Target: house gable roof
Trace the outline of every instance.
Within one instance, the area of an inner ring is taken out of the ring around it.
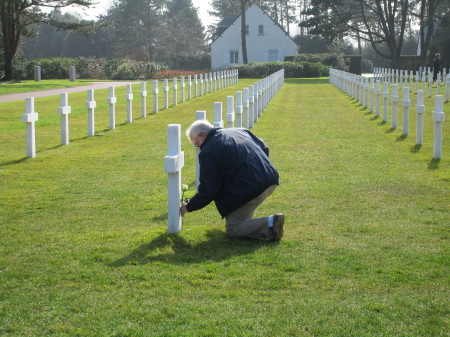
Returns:
[[[234,17],[227,17],[222,20],[218,25],[218,30],[219,34],[218,35],[210,44],[211,45],[218,39],[222,36],[225,31],[232,25],[233,25],[235,21],[242,17],[241,16],[241,15]],[[278,26],[281,31],[285,33],[286,37],[287,36],[296,44],[294,40],[292,38],[282,26],[278,23],[262,9],[259,5],[255,4],[246,9],[247,12],[251,7],[255,6],[259,8],[274,24],[274,25]]]

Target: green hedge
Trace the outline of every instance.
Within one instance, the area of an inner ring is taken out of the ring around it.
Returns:
[[[319,63],[301,62],[252,62],[250,63],[229,67],[229,69],[239,69],[239,77],[244,78],[263,78],[272,74],[281,69],[285,69],[285,78],[307,78],[329,76],[329,67]]]
[[[34,66],[41,66],[41,75],[42,79],[65,79],[69,78],[69,73],[68,71],[70,66],[75,65],[73,60],[70,58],[56,57],[58,58],[47,58],[36,60],[31,61],[27,63],[26,68],[26,73],[27,79],[33,79],[34,73]]]
[[[284,61],[297,62],[301,62],[320,63],[326,66],[336,69],[344,71],[348,71],[348,66],[343,55],[334,54],[330,53],[313,53],[309,54],[300,54],[293,56],[286,56]]]
[[[45,58],[26,62],[20,66],[25,70],[23,71],[16,71],[15,74],[21,77],[16,79],[34,79],[34,66],[40,66],[42,79],[69,79],[69,66],[76,66],[77,78],[86,79],[100,79],[123,80],[136,80],[154,78],[156,73],[169,69],[166,65],[160,63],[136,61],[125,58],[119,58],[110,60],[91,58]]]

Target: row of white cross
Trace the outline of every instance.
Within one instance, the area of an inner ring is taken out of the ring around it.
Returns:
[[[408,76],[408,71],[395,69],[381,68],[374,68],[374,74],[373,81],[380,80],[381,83],[387,82],[390,84],[396,83],[402,91],[404,87],[408,87],[410,92],[412,92],[415,84],[415,92],[417,95],[419,88],[419,83],[421,83],[421,90],[426,91],[426,82],[428,85],[428,97],[432,97],[433,91],[433,70],[424,68],[421,67],[416,73],[416,74],[411,70]],[[444,68],[442,72],[438,72],[436,79],[437,95],[441,95],[441,86],[445,85],[446,89],[446,101],[449,101],[450,81],[450,73],[446,74],[446,69]],[[365,77],[360,81],[364,82],[369,79]],[[428,75],[428,82],[427,79],[427,73]],[[351,74],[357,76],[357,75]]]
[[[433,82],[433,76],[434,72],[432,67],[419,67],[419,70],[415,71],[411,70],[408,73],[408,70],[386,68],[374,67],[373,73],[375,78],[379,79],[383,82],[386,80],[391,83],[394,82],[398,83],[403,82],[408,82],[408,79],[411,83],[415,79],[426,81],[427,76],[428,74],[428,82]],[[439,73],[438,71],[436,81],[439,82],[443,82],[449,73],[446,68],[443,68]]]
[[[187,77],[187,88],[188,100],[201,96],[207,93],[221,89],[238,83],[238,70],[230,70],[196,75]],[[27,135],[27,157],[32,158],[36,158],[36,149],[35,122],[38,121],[38,114],[35,110],[34,103],[34,97],[26,98],[26,111],[22,116],[22,121],[26,123]],[[60,106],[57,111],[61,116],[61,145],[69,145],[69,120],[68,116],[71,112],[71,108],[68,101],[68,93],[62,93],[60,96]],[[95,136],[95,110],[97,103],[95,100],[95,94],[93,89],[87,90],[87,101],[85,105],[88,112],[88,136]],[[109,105],[109,129],[115,129],[116,125],[116,114],[115,105],[117,101],[115,94],[115,87],[110,87],[107,102]],[[132,84],[127,85],[125,98],[127,102],[127,122],[132,124],[133,120],[132,102],[134,97],[132,90]],[[142,82],[140,94],[141,98],[141,116],[145,118],[147,114],[146,97],[147,99],[146,82]],[[153,113],[158,112],[159,108],[158,102],[159,98],[159,83],[156,79],[153,83]],[[164,109],[169,109],[169,96],[170,88],[168,79],[164,79]],[[178,102],[178,78],[173,78],[173,106],[176,106]],[[180,80],[181,86],[181,102],[185,102],[186,98],[186,79],[183,75]]]
[[[357,75],[338,70],[330,69],[330,82],[338,88],[351,96],[367,108],[370,108],[370,112],[374,112],[374,104],[376,116],[379,117],[381,112],[381,100],[383,100],[383,122],[388,122],[388,115],[389,83],[386,78],[377,77],[374,82],[374,78],[370,78],[370,81]],[[435,95],[435,109],[432,114],[434,122],[434,134],[433,159],[439,159],[442,157],[442,124],[445,120],[445,115],[443,111],[443,95]],[[415,107],[417,116],[416,123],[416,145],[423,145],[423,124],[425,111],[424,98],[424,90],[417,90],[417,103]],[[402,133],[404,136],[408,135],[409,127],[410,88],[405,86],[403,89],[403,98],[401,103],[403,108],[403,128]],[[397,129],[397,112],[399,101],[398,93],[399,87],[399,83],[393,83],[391,87],[392,89],[391,99],[392,107],[392,129]],[[450,73],[447,77],[446,99],[448,100],[450,88]],[[384,79],[383,86],[383,94],[381,90],[381,79]]]
[[[236,106],[234,96],[227,96],[227,103],[226,124],[227,128],[237,127],[252,128],[269,102],[280,88],[284,82],[284,69],[277,72],[240,91],[236,92]],[[182,225],[182,219],[179,212],[181,196],[181,170],[184,165],[184,153],[181,149],[181,124],[170,124],[168,127],[168,152],[164,159],[164,170],[168,175],[168,233],[177,233],[181,231]],[[222,107],[222,102],[216,102],[214,105],[214,127],[224,127]],[[196,186],[198,189],[200,168],[198,157],[200,151],[197,147],[196,160]],[[206,120],[206,111],[196,111],[196,120]]]

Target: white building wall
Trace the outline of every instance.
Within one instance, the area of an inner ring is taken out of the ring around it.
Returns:
[[[254,5],[247,9],[246,14],[246,23],[249,27],[249,31],[247,37],[247,53],[249,62],[270,62],[270,56],[277,56],[276,61],[284,61],[285,56],[297,54],[297,46],[293,40],[270,18],[265,14],[259,6]],[[239,64],[243,64],[241,41],[241,17],[239,17],[223,34],[212,43],[211,48],[211,66],[212,70],[222,69],[230,65],[230,53],[233,49],[239,52]],[[264,33],[260,36],[259,31],[260,24],[264,27]],[[271,53],[270,50],[277,51]]]

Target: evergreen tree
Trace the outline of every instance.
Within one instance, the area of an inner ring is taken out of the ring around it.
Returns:
[[[75,24],[68,22],[61,22],[54,20],[50,13],[42,12],[41,8],[61,8],[73,5],[88,7],[93,4],[90,0],[0,0],[0,18],[3,49],[4,77],[0,80],[5,81],[13,80],[13,61],[19,46],[20,41],[23,36],[31,36],[33,33],[33,26],[40,22],[47,23],[65,29],[92,29],[92,23],[84,24]]]
[[[162,15],[166,1],[162,0],[118,0],[108,11],[106,16],[102,18],[103,22],[109,25],[108,29],[110,36],[112,49],[115,57],[129,57],[136,60],[143,60],[156,59],[158,56],[158,50],[164,42],[164,28]]]
[[[170,0],[167,5],[167,10],[165,14],[166,27],[168,35],[162,49],[165,51],[165,60],[171,60],[175,67],[179,69],[179,62],[180,60],[189,56],[198,54],[204,51],[205,41],[204,29],[198,15],[198,11],[193,6],[192,0]]]

